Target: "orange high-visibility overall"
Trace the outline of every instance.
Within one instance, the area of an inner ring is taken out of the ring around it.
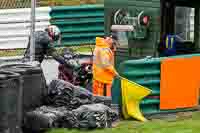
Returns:
[[[113,79],[117,72],[116,71],[114,68],[114,56],[113,52],[109,47],[109,46],[104,40],[104,38],[96,37],[96,44],[94,52],[93,67],[93,91],[94,95],[105,96],[111,96],[111,88]]]

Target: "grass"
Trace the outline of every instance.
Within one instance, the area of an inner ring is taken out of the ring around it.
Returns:
[[[19,49],[15,50],[0,50],[0,57],[4,57],[15,56],[23,56],[25,51],[24,49]],[[72,47],[72,49],[73,49],[77,52],[87,52],[85,53],[90,52],[91,52],[91,50],[89,46],[85,46],[77,47],[79,46],[75,47]],[[60,53],[61,53],[63,49],[64,48],[56,48],[59,54]],[[91,46],[93,50],[94,47],[95,46]]]
[[[130,121],[124,121],[120,122],[118,126],[116,128],[110,129],[106,129],[90,131],[80,131],[76,130],[58,129],[53,129],[46,133],[81,133],[85,132],[92,133],[132,133],[199,133],[200,131],[200,125],[199,127],[200,119],[200,112],[195,112],[189,117],[178,117],[174,120],[172,121],[165,119],[162,120],[156,119],[143,123],[142,122]]]
[[[85,47],[79,47],[74,51],[79,52],[91,52],[91,47],[93,51],[94,50],[94,46],[87,46]]]
[[[4,57],[13,56],[22,56],[24,54],[25,50],[21,49],[17,49],[19,50],[0,50],[0,57]]]

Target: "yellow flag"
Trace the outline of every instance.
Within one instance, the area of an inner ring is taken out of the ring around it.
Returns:
[[[139,105],[142,99],[151,93],[151,90],[136,83],[128,80],[124,78],[121,78],[122,97],[122,111],[125,118],[126,119],[130,118],[131,117],[144,122],[145,120],[146,122],[146,117],[145,119],[142,113],[141,113]]]

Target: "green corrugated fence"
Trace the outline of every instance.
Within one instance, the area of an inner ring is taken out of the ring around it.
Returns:
[[[126,61],[121,64],[120,65],[119,69],[122,76],[143,86],[147,87],[152,90],[152,94],[143,100],[140,105],[141,109],[144,114],[148,114],[157,113],[159,109],[159,104],[160,86],[160,59],[142,59],[140,60],[130,60]]]
[[[50,13],[51,19],[51,24],[54,24],[58,26],[62,33],[62,40],[61,42],[62,46],[78,45],[90,44],[94,44],[95,42],[95,37],[98,36],[103,36],[104,34],[104,6],[102,5],[82,5],[80,6],[64,6],[52,7],[52,9]]]
[[[161,61],[165,58],[153,58],[151,59],[146,59],[132,60],[128,60],[121,63],[118,70],[122,76],[128,79],[146,87],[147,87],[152,90],[152,94],[143,99],[143,100],[140,105],[141,111],[142,109],[143,114],[147,115],[152,114],[164,113],[177,112],[182,111],[193,110],[192,108],[188,109],[165,110],[160,110],[160,69]],[[122,105],[121,100],[121,88],[119,79],[115,79],[113,84],[112,93],[112,99],[113,104],[120,105]],[[171,58],[186,57],[184,58],[195,56],[200,56],[199,54],[192,54],[194,55],[175,56]]]

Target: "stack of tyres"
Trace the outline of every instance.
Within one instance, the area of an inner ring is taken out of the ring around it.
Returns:
[[[0,98],[1,96],[0,105],[0,132],[3,133],[21,133],[21,122],[22,96],[22,81],[20,75],[20,74],[12,72],[0,70]]]
[[[23,88],[23,111],[24,113],[34,109],[41,106],[42,104],[42,99],[46,94],[47,96],[47,90],[43,73],[42,68],[38,66],[36,66],[25,64],[9,64],[11,65],[6,65],[1,67],[2,69],[18,73],[21,75],[23,82],[22,84]]]
[[[42,104],[42,98],[47,94],[47,90],[45,90],[45,81],[42,70],[40,67],[26,66],[15,66],[14,69],[25,69],[26,71],[26,72],[23,76],[23,89],[24,87],[23,96],[23,108],[25,112],[26,112],[41,106]]]

